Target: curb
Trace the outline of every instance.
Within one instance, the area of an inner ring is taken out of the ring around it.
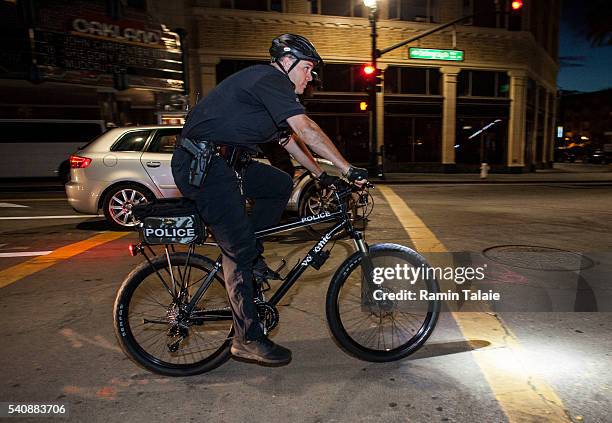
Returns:
[[[584,184],[593,185],[612,186],[612,180],[541,180],[394,180],[372,179],[370,181],[374,183],[386,185],[407,184],[413,185],[416,184],[478,184],[482,185],[493,184]]]

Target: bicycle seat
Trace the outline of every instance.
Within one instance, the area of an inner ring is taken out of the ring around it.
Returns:
[[[132,209],[132,213],[140,222],[136,227],[139,232],[143,242],[149,244],[182,244],[201,243],[205,242],[207,235],[206,225],[200,217],[195,201],[185,198],[170,198],[168,199],[159,199],[143,204],[136,205]]]

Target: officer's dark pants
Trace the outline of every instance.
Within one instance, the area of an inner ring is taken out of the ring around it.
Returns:
[[[292,191],[292,179],[285,173],[273,167],[254,161],[244,170],[243,187],[245,197],[256,200],[249,219],[245,209],[245,199],[241,194],[236,174],[221,157],[214,156],[207,176],[201,187],[196,187],[189,184],[189,171],[191,156],[185,150],[177,148],[172,159],[172,170],[175,181],[183,196],[195,201],[201,215],[210,228],[223,253],[223,269],[226,287],[233,312],[235,336],[240,339],[252,340],[260,338],[263,334],[253,301],[252,267],[257,257],[263,250],[262,244],[256,243],[254,232],[265,227],[278,223]]]

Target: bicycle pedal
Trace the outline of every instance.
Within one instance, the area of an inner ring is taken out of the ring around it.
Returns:
[[[265,292],[270,290],[272,288],[271,287],[267,279],[260,277],[255,277],[255,281],[259,288],[260,292]]]
[[[287,275],[283,276],[282,274],[281,276],[281,270],[285,268],[287,264],[286,260],[285,259],[281,259],[281,263],[279,267],[274,271],[276,276],[277,276],[276,280],[280,280],[283,281],[285,280]]]
[[[261,291],[264,292],[268,291],[272,288],[267,280],[264,280],[261,285],[262,287]]]

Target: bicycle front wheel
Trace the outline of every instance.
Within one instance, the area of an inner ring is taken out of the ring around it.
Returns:
[[[230,356],[231,338],[233,334],[231,311],[223,280],[218,274],[214,276],[191,312],[187,313],[187,305],[201,286],[205,284],[214,267],[214,262],[204,256],[182,253],[169,253],[169,259],[164,254],[141,264],[128,275],[118,291],[114,307],[114,323],[116,336],[122,349],[128,357],[141,366],[155,373],[170,376],[190,376],[210,371],[225,362]]]
[[[431,276],[412,281],[401,280],[402,275],[411,275],[410,269],[421,269],[422,275],[427,275],[428,264],[423,257],[414,251],[401,245],[387,243],[370,246],[368,258],[372,263],[365,263],[364,255],[359,252],[355,253],[342,263],[333,277],[327,293],[326,312],[329,327],[334,337],[345,351],[362,360],[374,362],[386,362],[398,360],[411,354],[420,348],[432,333],[437,321],[440,309],[440,303],[438,299],[419,301],[418,296],[414,302],[393,300],[381,299],[383,294],[406,292],[401,287],[406,287],[415,292],[439,293],[438,282]],[[386,281],[379,285],[369,283],[374,288],[369,288],[365,280],[372,280],[372,274],[382,274],[383,272],[374,273],[374,269],[401,269],[401,275],[390,283]]]

